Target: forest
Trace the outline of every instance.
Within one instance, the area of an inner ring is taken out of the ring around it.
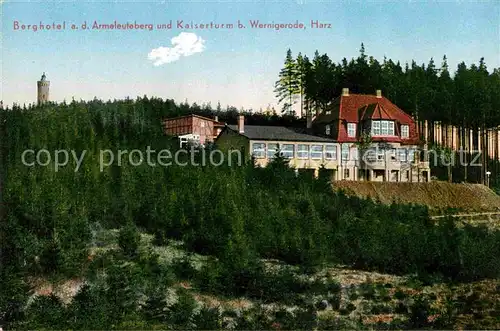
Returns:
[[[311,60],[307,55],[300,53],[294,58],[291,49],[287,51],[284,63],[276,83],[276,94],[285,112],[289,112],[291,106],[302,101],[306,108],[324,110],[333,99],[339,96],[343,88],[349,88],[351,93],[372,94],[379,88],[388,99],[406,112],[420,120],[437,121],[458,126],[471,128],[484,127],[488,128],[500,126],[500,68],[488,69],[484,58],[478,59],[478,63],[472,63],[468,65],[464,62],[459,63],[456,68],[450,68],[445,54],[441,60],[431,58],[428,63],[402,63],[385,58],[380,61],[366,54],[365,48],[362,43],[358,57],[348,60],[344,58],[337,64],[327,55],[316,51]]]
[[[233,107],[224,111],[156,98],[143,97],[138,99],[77,101],[7,109],[0,112],[2,209],[0,216],[0,289],[0,326],[10,329],[220,329],[224,319],[220,312],[206,307],[199,309],[190,290],[178,287],[176,303],[170,303],[164,293],[180,281],[189,280],[197,292],[228,298],[248,297],[259,303],[258,308],[233,315],[238,329],[299,329],[326,329],[351,328],[334,319],[318,320],[316,305],[297,297],[302,292],[326,296],[333,308],[351,311],[335,304],[341,289],[335,279],[316,283],[305,283],[288,272],[270,273],[263,261],[279,261],[310,275],[329,265],[343,265],[353,269],[403,276],[412,275],[417,282],[454,284],[496,279],[500,276],[500,232],[479,226],[458,226],[452,218],[437,222],[431,220],[427,207],[395,204],[388,206],[334,192],[327,178],[296,177],[283,158],[278,158],[266,168],[258,168],[251,162],[242,166],[173,166],[166,167],[114,165],[100,171],[98,159],[100,149],[179,149],[178,141],[164,135],[160,119],[186,113],[219,114],[220,120],[228,120],[238,112]],[[427,319],[433,309],[428,301],[401,303],[402,320],[377,328],[450,328],[458,314],[472,308],[459,299],[435,320]],[[25,149],[72,150],[79,156],[85,150],[88,154],[76,173],[72,167],[65,167],[56,172],[50,167],[27,167],[20,162]],[[54,295],[33,297],[33,279],[85,279],[85,284],[67,305]],[[203,267],[196,269],[185,259],[166,263],[158,251],[177,243],[188,256],[206,257]],[[271,320],[264,318],[260,309],[268,302],[294,302],[302,307],[291,317],[279,310]],[[248,122],[283,123],[301,123],[289,117],[254,115]],[[100,236],[118,230],[115,247],[102,252],[107,240]],[[144,245],[143,236],[150,236],[152,246]],[[372,297],[370,284],[363,294]],[[364,326],[355,320],[355,329]]]

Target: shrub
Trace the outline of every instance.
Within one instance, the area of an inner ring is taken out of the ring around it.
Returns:
[[[51,294],[48,296],[37,296],[26,311],[26,315],[28,319],[27,327],[30,329],[62,329],[67,328],[67,313],[61,301],[57,296]]]
[[[222,329],[222,318],[220,310],[218,307],[214,308],[202,307],[199,313],[195,315],[193,319],[194,329],[199,330],[218,330]]]
[[[178,326],[192,326],[192,319],[194,310],[197,305],[196,301],[189,291],[183,288],[179,288],[177,291],[178,299],[176,303],[170,308],[169,317],[169,321],[174,324]]]
[[[375,286],[372,284],[368,283],[364,283],[360,285],[360,290],[361,294],[365,299],[370,300],[375,298],[375,292],[376,294]]]
[[[372,306],[371,311],[372,314],[388,314],[392,313],[392,309],[390,305],[384,304],[376,304]]]
[[[397,289],[394,293],[394,295],[395,299],[402,300],[407,297],[407,294],[403,291],[401,289]]]
[[[92,287],[88,284],[84,284],[72,300],[68,308],[69,312],[69,319],[71,322],[71,327],[75,329],[86,329],[90,330],[105,329],[109,329],[114,319],[110,309],[110,304],[106,299],[104,291],[97,287]]]
[[[214,260],[210,260],[202,267],[198,274],[196,278],[196,283],[198,288],[202,291],[212,293],[224,293],[224,288],[222,284],[222,267],[219,261]]]
[[[143,315],[146,320],[156,322],[163,323],[167,321],[169,316],[168,311],[168,307],[165,298],[165,293],[163,288],[160,288],[160,290],[156,290],[151,293],[148,297],[141,309]]]
[[[154,233],[154,235],[152,243],[157,246],[164,246],[168,245],[168,238],[165,230],[156,230]]]
[[[429,323],[428,319],[431,310],[429,302],[424,298],[422,296],[418,296],[413,303],[409,308],[410,312],[408,321],[411,328],[421,328],[428,327]]]
[[[355,310],[356,310],[356,306],[352,303],[348,303],[346,307],[346,308],[349,313]]]
[[[135,225],[131,222],[127,222],[127,224],[119,231],[118,242],[119,247],[120,247],[125,255],[131,258],[134,258],[138,256],[138,250],[140,243],[140,238],[141,240],[140,234]]]
[[[359,294],[357,292],[355,288],[350,294],[349,297],[350,300],[353,301],[357,300],[359,298]]]
[[[40,265],[43,272],[48,274],[53,273],[57,271],[63,266],[63,260],[62,251],[60,245],[58,241],[54,239],[48,240],[40,257]]]
[[[401,302],[399,302],[396,307],[395,309],[395,313],[400,314],[407,314],[409,309],[408,308],[405,303]]]
[[[178,279],[193,279],[196,277],[197,273],[196,269],[193,267],[189,257],[185,256],[181,258],[177,258],[172,261],[172,268],[174,272]]]

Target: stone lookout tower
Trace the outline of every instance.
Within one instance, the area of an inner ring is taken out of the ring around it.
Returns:
[[[46,80],[46,77],[44,72],[40,79],[37,83],[37,101],[38,105],[44,104],[45,103],[49,101],[49,90],[50,82]]]

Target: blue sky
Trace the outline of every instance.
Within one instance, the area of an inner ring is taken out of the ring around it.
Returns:
[[[1,98],[7,106],[13,103],[30,103],[36,101],[36,83],[44,70],[51,83],[51,99],[56,101],[94,98],[111,99],[146,95],[198,103],[207,102],[257,109],[276,104],[273,88],[288,48],[296,55],[299,51],[312,57],[316,49],[329,55],[335,62],[358,55],[360,44],[364,42],[366,53],[382,61],[384,55],[403,64],[412,60],[427,63],[432,56],[439,65],[445,53],[453,70],[460,61],[472,64],[484,56],[489,69],[500,67],[500,1],[426,1],[373,1],[369,2],[296,0],[292,1],[161,1],[37,2],[0,0],[2,33],[1,76]],[[112,24],[115,20],[120,23],[154,24],[154,30],[71,30],[70,24]],[[176,20],[198,23],[235,23],[239,20],[246,25],[245,29],[196,30],[177,29]],[[307,29],[275,30],[250,28],[248,20],[258,20],[264,23],[293,23],[297,20],[305,24]],[[66,29],[62,31],[13,30],[15,21],[25,25],[49,24],[66,22]],[[174,61],[158,65],[147,56],[156,48],[161,57],[174,54]],[[317,20],[331,25],[330,29],[311,29],[310,20]],[[174,26],[171,30],[157,30],[156,24],[167,23],[171,20]],[[177,37],[177,46],[171,44],[173,37]]]

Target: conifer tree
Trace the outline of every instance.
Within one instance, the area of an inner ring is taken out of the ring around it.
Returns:
[[[137,229],[135,225],[130,220],[119,232],[118,242],[119,246],[123,251],[126,256],[133,258],[137,256],[140,242],[140,234]]]
[[[296,60],[292,57],[292,53],[290,49],[288,49],[286,57],[284,64],[284,68],[280,71],[278,80],[275,84],[275,93],[279,103],[283,103],[283,112],[292,113],[292,108],[295,103],[294,96],[300,93],[299,81],[297,71],[297,64]]]
[[[299,53],[296,60],[297,68],[297,80],[300,98],[300,117],[304,117],[304,97],[306,81],[307,74],[311,67],[311,65],[306,55],[304,58],[301,53]]]

